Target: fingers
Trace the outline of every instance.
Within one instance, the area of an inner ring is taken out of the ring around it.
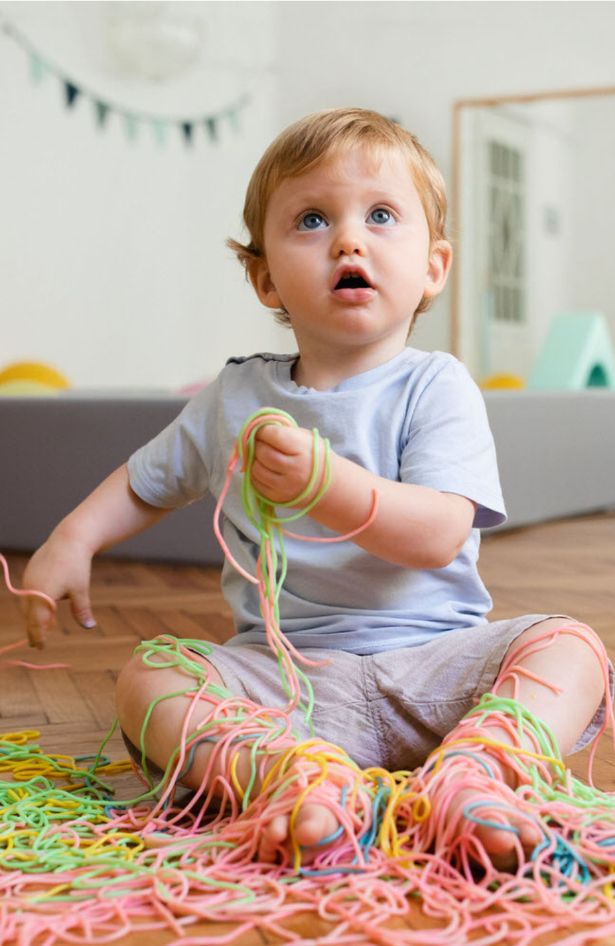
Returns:
[[[251,474],[251,480],[254,486],[261,491],[266,490],[276,489],[284,485],[284,476],[279,472],[273,470],[268,466],[263,464],[261,461],[255,460],[252,467]]]
[[[268,444],[260,443],[256,447],[250,475],[252,484],[263,495],[273,502],[283,503],[291,501],[302,492],[309,478],[311,467],[309,456],[305,459],[299,456],[282,453]]]
[[[283,454],[292,455],[302,454],[312,449],[313,433],[303,428],[293,428],[267,424],[259,429],[255,438],[256,447],[267,445]]]
[[[273,473],[284,475],[291,475],[298,469],[302,471],[311,469],[313,444],[311,436],[308,431],[268,426],[260,430],[256,439],[253,461],[253,472],[256,467],[265,469]]]
[[[252,470],[257,465],[261,466],[273,472],[284,472],[292,467],[296,454],[289,454],[281,451],[268,444],[263,443],[256,445]]]
[[[43,649],[48,633],[56,627],[56,620],[54,610],[47,604],[39,599],[29,601],[27,605],[26,618],[26,629],[30,646],[39,649]],[[92,612],[88,592],[74,593],[71,599],[71,612],[81,626],[88,629],[95,627],[97,622]]]
[[[70,600],[71,612],[79,624],[85,628],[90,629],[96,626],[96,621],[92,611],[88,590],[75,592],[72,594]]]
[[[42,601],[29,601],[27,609],[26,629],[30,646],[39,649],[44,647],[47,633],[55,627],[55,615],[51,607]]]
[[[250,475],[251,482],[257,490],[271,502],[275,504],[288,504],[305,505],[306,500],[305,492],[314,474],[314,438],[312,432],[302,428],[290,428],[268,425],[260,429],[257,434]],[[319,446],[319,462],[322,458],[323,444]]]

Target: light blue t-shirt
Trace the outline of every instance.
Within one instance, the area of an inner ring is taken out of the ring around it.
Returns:
[[[216,379],[188,403],[176,420],[128,460],[131,486],[144,501],[161,508],[179,507],[202,497],[208,490],[218,498],[237,436],[249,416],[263,407],[276,407],[290,413],[301,427],[318,429],[336,452],[382,477],[466,496],[477,504],[473,530],[453,563],[440,569],[409,569],[376,558],[351,541],[324,545],[287,538],[288,571],[280,599],[281,629],[299,649],[319,647],[367,654],[423,643],[446,631],[482,624],[493,603],[477,572],[480,528],[501,523],[505,516],[494,447],[482,395],[463,365],[450,354],[407,348],[385,364],[345,380],[330,390],[320,391],[296,385],[291,376],[296,355],[261,354],[230,360]],[[222,578],[223,591],[234,612],[237,635],[230,643],[266,643],[256,588],[225,562]],[[246,520],[241,500],[240,472],[236,472],[225,504],[224,536],[235,559],[250,573],[255,575],[258,541],[256,531]],[[312,536],[331,536],[331,531],[306,517],[293,524],[292,531]]]

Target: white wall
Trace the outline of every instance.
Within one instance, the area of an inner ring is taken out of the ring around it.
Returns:
[[[142,128],[134,144],[129,143],[117,115],[105,131],[96,130],[89,103],[84,98],[69,112],[63,104],[61,84],[51,75],[38,87],[30,81],[28,57],[17,43],[0,32],[0,206],[3,212],[0,233],[0,367],[16,360],[41,360],[59,367],[77,387],[177,387],[215,374],[230,354],[280,346],[282,332],[254,299],[238,263],[224,245],[226,236],[241,236],[240,221],[244,190],[251,170],[274,130],[275,90],[270,65],[274,55],[274,6],[270,3],[181,4],[202,14],[205,28],[206,67],[162,84],[120,76],[106,55],[103,40],[107,9],[124,4],[84,3],[3,3],[0,14],[20,27],[47,61],[55,63],[85,86],[132,109],[179,116],[211,113],[249,92],[252,100],[242,113],[240,134],[224,126],[219,145],[209,144],[203,129],[193,148],[187,150],[176,132],[162,149],[156,145],[150,128]],[[281,341],[293,345],[288,332]]]
[[[254,300],[223,240],[237,233],[244,189],[252,167],[272,135],[298,116],[327,106],[355,104],[373,107],[396,117],[420,136],[449,178],[451,104],[459,98],[548,89],[615,84],[612,38],[615,33],[615,4],[596,2],[200,2],[181,4],[199,13],[208,31],[206,63],[199,72],[158,87],[112,74],[102,52],[101,23],[107,3],[0,3],[0,13],[20,24],[46,57],[56,61],[83,83],[131,107],[177,113],[215,110],[227,98],[248,89],[252,96],[240,136],[227,136],[217,148],[202,143],[189,153],[177,142],[160,151],[145,136],[129,146],[119,128],[97,133],[82,101],[72,113],[65,111],[55,79],[35,88],[29,80],[26,55],[12,40],[0,34],[0,205],[3,211],[0,232],[0,365],[23,358],[51,361],[80,386],[177,386],[215,373],[229,354],[265,348],[293,350],[292,336],[277,327]],[[419,323],[414,342],[428,349],[449,347],[447,294]]]
[[[612,259],[615,249],[614,227],[615,213],[615,96],[604,99],[593,99],[575,110],[574,132],[577,144],[575,176],[584,199],[572,202],[571,225],[577,235],[577,250],[570,274],[571,288],[571,308],[585,308],[602,310],[606,316],[615,343],[615,266]]]
[[[545,90],[615,85],[615,61],[612,38],[615,33],[615,4],[596,2],[382,2],[374,3],[280,3],[280,124],[285,124],[303,114],[320,108],[348,104],[371,107],[397,117],[427,145],[449,181],[451,168],[451,108],[454,100]],[[413,343],[425,348],[449,348],[447,294],[420,320]],[[455,237],[454,220],[450,231]]]

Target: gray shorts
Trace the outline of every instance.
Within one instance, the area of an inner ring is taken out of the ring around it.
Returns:
[[[360,767],[380,766],[392,771],[419,766],[462,718],[493,685],[508,648],[521,633],[538,622],[558,615],[526,615],[518,618],[487,623],[474,628],[446,632],[426,644],[365,656],[339,651],[310,649],[305,654],[312,659],[329,661],[328,665],[306,670],[314,689],[315,703],[313,722],[316,735],[343,748]],[[267,645],[214,645],[209,659],[232,693],[266,706],[280,706],[286,703],[277,662]],[[590,743],[600,729],[605,717],[605,701],[572,751],[578,751]],[[309,738],[309,730],[300,711],[296,711],[291,719],[299,739]],[[611,692],[613,688],[613,670],[610,666]],[[561,615],[563,623],[572,620]]]

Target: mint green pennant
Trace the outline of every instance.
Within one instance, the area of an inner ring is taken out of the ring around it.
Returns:
[[[128,112],[123,113],[124,127],[127,138],[131,141],[136,140],[138,128],[138,122],[136,116]]]
[[[227,113],[229,121],[231,128],[234,133],[238,133],[240,131],[240,127],[239,108],[231,108]]]
[[[168,127],[166,122],[156,119],[157,120],[152,120],[151,125],[155,140],[158,145],[162,146],[166,144]]]
[[[45,78],[48,73],[48,68],[46,64],[36,53],[32,52],[30,56],[30,72],[31,78],[34,83],[38,84]]]

